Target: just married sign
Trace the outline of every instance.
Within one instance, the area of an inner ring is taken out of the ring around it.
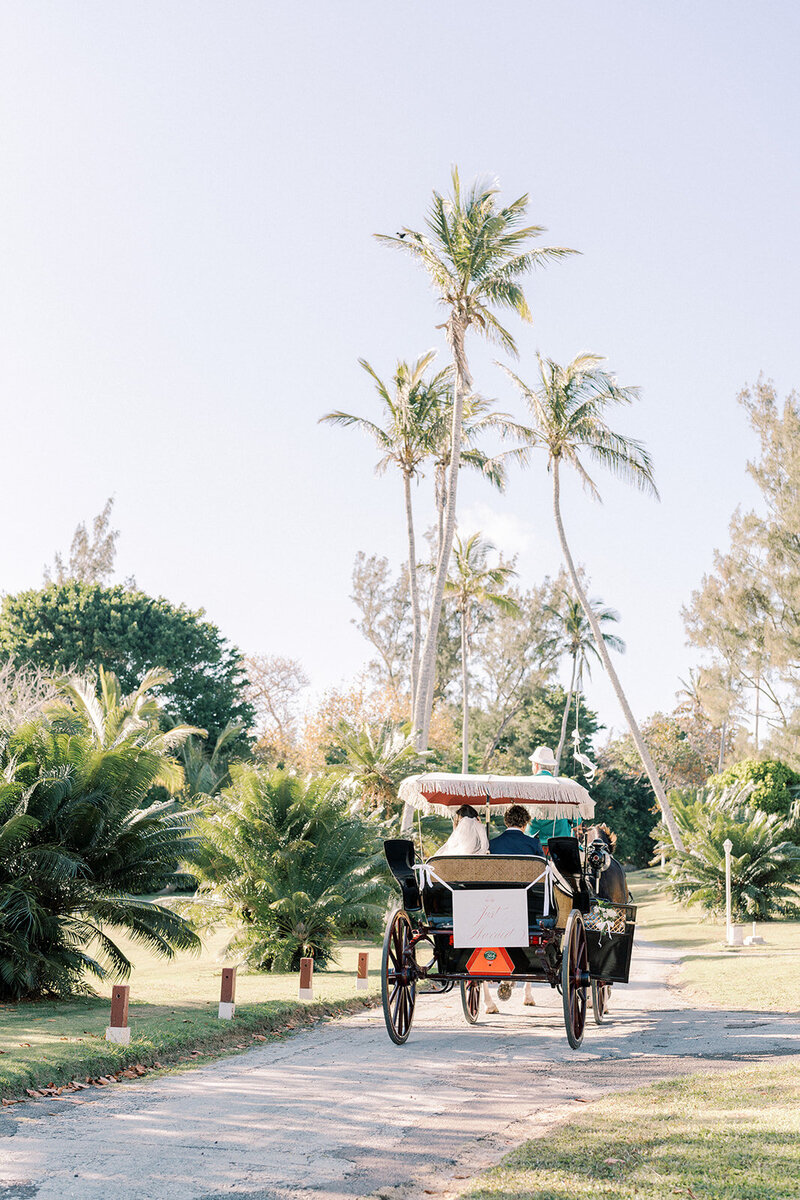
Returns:
[[[490,946],[513,947],[529,946],[527,894],[525,889],[505,889],[458,890],[453,892],[453,943],[455,948]]]

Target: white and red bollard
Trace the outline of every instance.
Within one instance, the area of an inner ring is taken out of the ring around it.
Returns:
[[[219,1019],[232,1020],[235,1014],[235,1007],[236,967],[226,967],[222,969],[220,1000],[218,1014]]]
[[[126,1045],[130,1042],[130,1030],[128,1023],[129,985],[115,985],[112,990],[110,1025],[106,1028],[105,1041]]]
[[[368,977],[368,963],[369,957],[368,952],[359,952],[358,957],[357,979],[356,984],[357,990],[366,990],[369,984]]]
[[[298,999],[302,1000],[313,1000],[313,958],[301,958],[300,963],[300,969]]]

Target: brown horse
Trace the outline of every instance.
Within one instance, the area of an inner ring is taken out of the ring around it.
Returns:
[[[586,841],[586,861],[587,871],[594,885],[596,894],[601,898],[617,904],[626,904],[631,902],[624,870],[621,865],[613,856],[617,838],[615,833],[605,824],[599,824],[584,830]]]

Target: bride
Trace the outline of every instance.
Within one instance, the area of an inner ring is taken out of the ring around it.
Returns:
[[[489,843],[486,831],[477,811],[470,805],[464,804],[457,809],[453,819],[454,827],[452,834],[436,852],[435,857],[446,855],[472,855],[489,853]]]

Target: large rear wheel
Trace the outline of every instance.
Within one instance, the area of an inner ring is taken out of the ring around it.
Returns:
[[[576,908],[569,913],[562,941],[561,987],[565,1026],[569,1044],[574,1049],[579,1048],[583,1039],[587,1006],[588,958],[585,928],[582,915]]]
[[[462,981],[460,984],[462,1006],[465,1018],[469,1024],[474,1025],[478,1020],[480,1010],[481,988],[481,982]]]
[[[605,983],[601,981],[593,979],[591,983],[592,1005],[594,1019],[596,1024],[602,1024],[607,1017],[611,985]]]
[[[404,910],[396,909],[388,919],[384,940],[382,962],[382,1006],[387,1030],[392,1041],[399,1045],[407,1040],[412,1022],[415,1004],[417,971],[414,949],[411,945],[412,932],[410,921]]]

